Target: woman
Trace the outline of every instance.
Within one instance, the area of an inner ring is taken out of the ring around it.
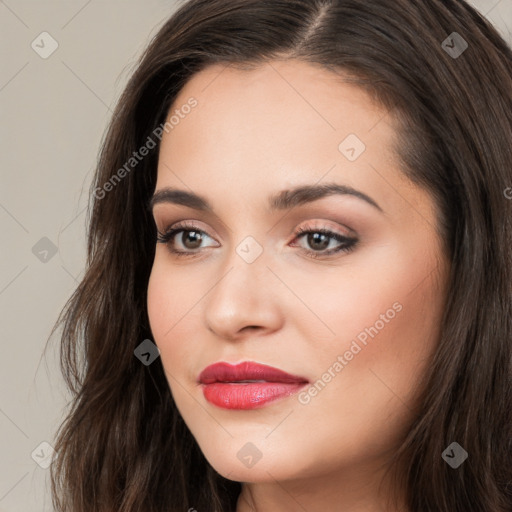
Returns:
[[[290,510],[504,512],[512,509],[511,320],[512,52],[495,30],[464,1],[357,0],[190,0],[169,19],[150,44],[122,95],[103,146],[93,189],[86,275],[62,314],[62,368],[75,397],[69,415],[59,432],[52,475],[55,508],[60,511],[277,511]]]

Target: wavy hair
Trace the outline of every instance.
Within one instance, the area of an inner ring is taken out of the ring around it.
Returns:
[[[242,484],[223,478],[209,465],[174,404],[160,359],[147,367],[134,357],[134,348],[151,335],[146,305],[148,281],[155,253],[156,227],[146,206],[156,184],[158,146],[114,183],[113,178],[160,124],[164,123],[178,92],[193,75],[215,62],[249,69],[271,59],[299,59],[344,74],[399,120],[396,149],[404,175],[429,192],[437,204],[439,229],[452,265],[439,344],[429,367],[419,412],[396,454],[396,463],[404,467],[400,477],[411,512],[504,512],[512,510],[512,62],[512,50],[484,17],[462,0],[189,0],[181,5],[149,43],[120,98],[102,144],[91,192],[88,214],[86,271],[82,280],[62,310],[50,336],[61,326],[61,368],[73,398],[54,445],[58,453],[51,470],[53,503],[58,512],[150,512],[185,511],[192,507],[202,512],[234,512]],[[452,470],[440,455],[455,440],[470,454],[467,462]],[[465,52],[457,56],[446,47],[454,47],[454,31],[468,43]]]

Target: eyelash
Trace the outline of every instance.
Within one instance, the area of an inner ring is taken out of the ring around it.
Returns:
[[[302,249],[310,257],[315,259],[327,257],[337,253],[348,253],[355,249],[358,240],[354,238],[349,238],[327,229],[323,228],[311,229],[309,228],[299,227],[294,234],[294,240],[308,234],[315,234],[320,233],[343,244],[337,248],[326,251],[314,251]],[[162,243],[167,245],[170,252],[178,257],[193,257],[198,255],[199,251],[193,252],[178,251],[172,247],[171,243],[179,232],[188,232],[192,231],[203,235],[210,236],[204,231],[199,229],[192,224],[184,222],[163,233],[157,231],[157,242]]]

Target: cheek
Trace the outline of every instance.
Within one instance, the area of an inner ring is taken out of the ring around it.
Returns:
[[[164,367],[169,359],[167,356],[170,349],[170,341],[176,336],[176,332],[181,326],[178,319],[186,313],[182,311],[183,306],[187,301],[187,287],[181,287],[175,281],[177,276],[179,276],[179,272],[166,272],[164,266],[155,261],[148,284],[147,304],[149,321],[154,340],[160,350]]]
[[[175,305],[174,295],[164,272],[161,271],[159,265],[155,262],[150,276],[147,293],[147,306],[150,325],[152,333],[155,339],[155,343],[159,345],[164,337],[167,330],[172,327],[171,320],[171,312],[175,310]],[[162,350],[161,345],[158,349]]]
[[[293,284],[293,291],[303,304],[295,303],[295,311],[291,308],[284,312],[291,321],[300,322],[301,331],[309,335],[304,337],[312,342],[317,341],[317,348],[328,350],[343,348],[343,344],[357,338],[363,343],[377,337],[384,338],[383,334],[393,332],[393,338],[397,341],[406,338],[409,346],[426,331],[431,330],[436,324],[428,323],[429,318],[437,317],[441,308],[444,291],[436,286],[437,268],[438,264],[435,254],[429,254],[424,245],[417,242],[408,246],[397,242],[393,245],[374,245],[347,259],[338,268],[334,267],[288,270],[283,268],[279,271],[286,276],[286,281]],[[417,335],[411,337],[411,328]]]
[[[193,312],[193,305],[199,301],[206,290],[201,289],[201,279],[192,277],[198,273],[192,273],[186,269],[169,263],[165,248],[158,247],[148,284],[147,295],[147,302],[148,314],[153,334],[158,339],[163,340],[164,338],[171,339],[177,327],[188,319],[188,311]]]
[[[149,279],[147,297],[147,306],[150,325],[154,341],[160,350],[162,362],[168,376],[181,376],[192,371],[186,364],[195,359],[202,349],[200,341],[201,337],[200,329],[203,324],[200,317],[201,308],[198,303],[208,290],[201,288],[202,279],[192,279],[190,273],[178,268],[169,268],[165,260],[165,256],[157,257]]]
[[[315,314],[289,316],[300,323],[300,329],[309,344],[303,351],[303,357],[316,371],[314,378],[329,382],[321,392],[325,400],[330,393],[333,401],[340,401],[353,408],[353,414],[360,414],[363,409],[370,413],[369,399],[375,398],[377,409],[383,401],[397,396],[404,401],[413,399],[418,384],[436,347],[444,305],[445,289],[437,284],[445,282],[445,269],[440,267],[435,254],[427,251],[422,244],[422,250],[411,251],[397,245],[372,249],[358,259],[356,263],[347,264],[339,274],[326,277],[296,274],[296,290]],[[365,397],[365,408],[361,407],[361,398]]]
[[[436,265],[424,258],[422,266],[412,258],[397,259],[382,273],[383,265],[366,267],[364,277],[354,270],[353,277],[345,279],[345,287],[333,288],[324,298],[324,308],[317,310],[318,314],[336,333],[329,342],[321,343],[315,342],[315,330],[304,322],[303,331],[308,333],[312,345],[302,354],[309,366],[316,369],[311,388],[297,397],[294,429],[315,432],[315,439],[307,443],[311,450],[329,452],[338,449],[349,459],[356,456],[363,445],[366,453],[381,453],[397,443],[414,417],[413,411],[421,378],[435,350],[443,307],[444,290],[438,287],[434,270]],[[336,456],[326,455],[325,464],[337,465]]]

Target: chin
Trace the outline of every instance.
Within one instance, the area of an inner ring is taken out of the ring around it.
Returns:
[[[261,442],[255,444],[245,441],[241,443],[235,441],[232,445],[225,445],[218,451],[207,450],[202,452],[215,471],[225,478],[233,481],[253,483],[274,483],[278,481],[292,480],[298,477],[309,476],[312,468],[310,464],[306,464],[303,458],[296,459],[289,456],[291,450],[287,448],[286,452],[278,453],[272,451],[270,447],[265,448]]]

